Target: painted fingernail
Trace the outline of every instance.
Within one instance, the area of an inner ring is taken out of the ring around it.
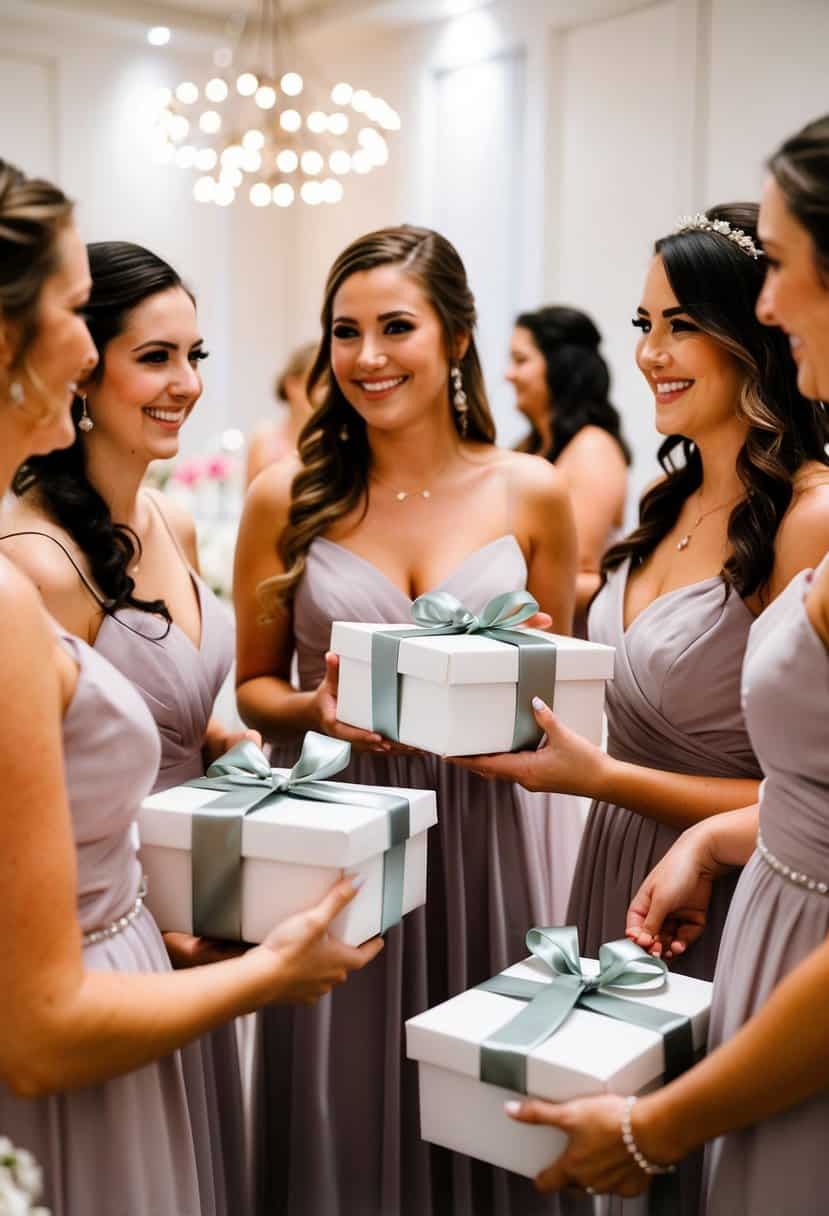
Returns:
[[[521,1108],[521,1103],[515,1100],[511,1100],[504,1103],[504,1109],[507,1114],[512,1116],[518,1114]]]
[[[359,873],[347,874],[346,877],[350,878],[353,887],[355,891],[359,891],[362,888],[366,881],[366,874],[357,872]]]
[[[532,699],[532,705],[535,710],[539,711],[547,708],[546,704],[539,696],[534,696]]]

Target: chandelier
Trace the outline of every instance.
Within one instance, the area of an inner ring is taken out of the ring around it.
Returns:
[[[227,206],[244,196],[256,207],[289,207],[298,199],[309,205],[340,202],[344,194],[343,178],[351,173],[364,175],[389,161],[388,134],[400,130],[400,117],[384,99],[343,81],[328,87],[320,86],[312,71],[298,72],[279,0],[259,0],[256,19],[238,21],[235,45],[218,47],[213,54],[214,75],[200,83],[189,79],[160,91],[154,126],[154,159],[160,163],[173,163],[194,173],[193,196],[199,202]]]

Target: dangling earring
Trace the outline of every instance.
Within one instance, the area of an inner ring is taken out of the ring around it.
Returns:
[[[460,435],[463,439],[467,436],[468,423],[468,412],[469,408],[466,394],[463,388],[463,379],[460,366],[456,364],[452,366],[450,373],[453,391],[452,402]]]
[[[347,423],[344,422],[339,429],[338,433],[338,437],[341,442],[345,443],[350,440],[350,432]]]
[[[79,394],[82,404],[82,413],[77,425],[80,430],[87,433],[94,427],[94,422],[88,414],[87,405],[87,398],[86,394]]]
[[[14,380],[9,384],[8,393],[10,401],[15,405],[22,405],[25,399],[25,390],[22,382],[18,380]]]

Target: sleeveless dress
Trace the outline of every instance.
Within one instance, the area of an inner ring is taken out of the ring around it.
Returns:
[[[45,1203],[55,1216],[203,1216],[215,1214],[212,1171],[204,1172],[195,1143],[198,1125],[206,1121],[206,1113],[186,1087],[181,1053],[177,1052],[105,1083],[37,1099],[18,1098],[0,1082],[0,1126],[17,1144],[32,1151],[44,1169]],[[142,880],[132,830],[139,801],[149,792],[159,761],[158,733],[138,693],[109,663],[78,639],[61,633],[63,643],[80,665],[78,684],[63,720],[66,779],[77,853],[78,919],[85,934],[107,927],[131,912]],[[128,973],[170,971],[165,946],[150,913],[145,909],[114,935],[84,946],[84,962],[87,969]]]
[[[204,775],[201,747],[212,708],[234,658],[234,632],[231,620],[219,601],[197,574],[191,570],[191,579],[200,604],[201,636],[198,645],[174,622],[167,631],[165,620],[137,609],[127,608],[103,618],[94,645],[137,689],[155,720],[161,740],[161,763],[153,793]],[[217,1216],[245,1216],[249,1208],[249,1174],[246,1164],[242,1084],[235,1025],[230,1021],[182,1049],[186,1082],[200,1110],[206,1111],[207,1121],[201,1129],[196,1143],[203,1156],[202,1169],[213,1168]]]
[[[720,947],[709,1036],[709,1049],[725,1041],[762,1007],[777,984],[826,939],[829,925],[829,652],[807,616],[804,601],[811,575],[800,572],[752,626],[744,668],[743,689],[746,720],[766,775],[760,801],[760,831],[765,849],[801,877],[798,883],[774,869],[759,851],[755,851],[741,875]],[[716,1140],[707,1147],[705,1216],[815,1216],[826,1211],[826,1152],[829,1141],[829,1094],[825,1091],[779,1115]]]
[[[431,755],[391,756],[355,752],[342,780],[437,790],[438,825],[429,833],[427,903],[386,934],[382,955],[313,1008],[261,1010],[254,1076],[256,1211],[264,1216],[526,1216],[552,1209],[527,1180],[430,1146],[420,1139],[416,1064],[405,1059],[404,1020],[477,983],[526,955],[524,936],[530,924],[549,923],[550,892],[570,876],[551,873],[549,858],[557,856],[549,834],[566,832],[568,824],[552,820],[549,795],[531,795],[506,782],[490,783]],[[318,537],[312,544],[294,603],[295,639],[301,688],[314,689],[322,679],[333,619],[399,623],[410,619],[411,600],[371,563],[335,542]],[[515,536],[504,535],[473,553],[441,584],[476,612],[495,594],[525,587],[527,568]],[[275,748],[274,764],[293,763],[296,747]]]

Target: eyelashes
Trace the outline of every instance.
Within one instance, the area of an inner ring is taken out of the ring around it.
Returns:
[[[139,357],[138,362],[143,364],[160,365],[169,362],[169,352],[165,350],[150,351]],[[187,359],[192,363],[196,363],[201,361],[210,357],[210,352],[200,348],[190,352]]]
[[[688,321],[675,318],[670,320],[671,333],[692,332],[697,333],[701,331],[698,326]],[[651,320],[640,316],[632,318],[631,323],[634,327],[640,329],[644,335],[651,332]]]
[[[631,319],[631,324],[645,333],[649,332],[650,328],[650,322],[641,317],[635,317]]]

